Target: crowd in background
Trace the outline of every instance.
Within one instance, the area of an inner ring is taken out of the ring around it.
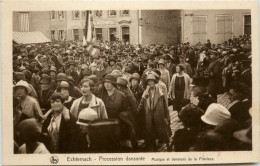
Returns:
[[[251,36],[245,35],[228,40],[221,44],[212,44],[209,39],[205,44],[199,43],[195,45],[184,43],[176,45],[160,44],[152,44],[143,46],[120,42],[99,42],[93,46],[99,50],[93,56],[88,49],[79,42],[65,41],[34,44],[13,44],[13,87],[14,153],[80,153],[103,152],[145,152],[158,151],[162,146],[166,145],[168,151],[223,151],[252,150],[252,124],[251,120],[252,94],[251,45]],[[184,127],[172,134],[169,106],[173,106],[173,111],[177,111],[178,116]],[[218,94],[228,93],[230,103],[226,108],[218,103]],[[191,95],[198,98],[198,105],[191,104]],[[140,140],[144,140],[144,146],[140,147]]]

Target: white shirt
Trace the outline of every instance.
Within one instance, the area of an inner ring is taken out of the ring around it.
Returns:
[[[60,114],[58,115],[60,116],[55,117],[53,116],[50,122],[50,125],[48,127],[48,131],[51,132],[52,130],[52,126],[55,130],[56,128],[58,132],[59,132],[61,120],[62,113]]]

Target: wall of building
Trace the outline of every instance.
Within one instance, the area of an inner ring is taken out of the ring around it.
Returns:
[[[142,10],[141,12],[142,24],[142,30],[141,34],[142,42],[143,45],[148,44],[161,44],[165,43],[170,44],[175,44],[180,42],[181,34],[181,19],[180,10]]]
[[[130,10],[128,16],[122,16],[119,9],[118,11],[117,9],[117,15],[112,17],[107,13],[109,13],[108,10],[103,10],[102,12],[102,16],[100,17],[95,17],[94,15],[93,19],[94,27],[97,28],[102,28],[102,36],[104,41],[110,41],[109,34],[109,28],[116,28],[116,38],[119,38],[117,39],[122,40],[122,27],[129,27],[129,31],[130,43],[134,44],[138,44],[138,11],[134,10]]]
[[[43,33],[47,38],[51,39],[50,29],[50,25],[49,18],[50,20],[49,12],[47,11],[41,11],[37,12],[28,12],[29,14],[29,31],[33,32],[34,31],[39,31]],[[19,12],[13,12],[13,31],[19,31]],[[25,12],[27,11],[22,11]]]
[[[232,33],[231,37],[242,35],[244,34],[244,16],[245,14],[250,15],[250,10],[183,10],[182,13],[182,41],[185,42],[189,42],[192,44],[196,44],[195,36],[193,32],[192,18],[196,16],[201,16],[206,18],[206,29],[205,38],[210,40],[212,44],[213,43],[219,43],[220,40],[218,39],[217,35],[217,29],[216,16],[232,16],[233,23],[232,28]]]

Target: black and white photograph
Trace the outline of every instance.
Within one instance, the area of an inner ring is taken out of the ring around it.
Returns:
[[[11,57],[11,71],[7,76],[13,80],[9,96],[12,96],[8,112],[14,124],[8,123],[12,128],[9,140],[13,146],[9,147],[14,157],[23,154],[39,154],[51,156],[51,163],[59,161],[55,155],[62,154],[111,154],[115,157],[119,153],[143,155],[147,153],[164,154],[177,154],[184,151],[187,155],[192,152],[252,152],[254,148],[252,127],[254,117],[252,112],[259,111],[253,108],[253,101],[259,105],[259,98],[253,98],[254,88],[258,83],[253,85],[253,67],[252,59],[259,61],[259,55],[253,53],[252,29],[253,25],[252,12],[250,8],[214,9],[214,5],[206,9],[182,9],[133,9],[123,6],[114,10],[98,8],[83,10],[81,5],[80,10],[59,8],[47,10],[13,10],[10,28],[12,32],[10,39],[12,47],[11,55],[4,55]],[[6,97],[2,92],[2,98]]]

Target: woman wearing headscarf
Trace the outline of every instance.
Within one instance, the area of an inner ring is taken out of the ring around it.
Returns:
[[[163,142],[167,144],[167,148],[169,148],[169,138],[171,134],[168,126],[170,123],[170,117],[168,108],[166,102],[165,98],[159,87],[158,87],[154,85],[158,82],[157,81],[156,77],[152,74],[148,74],[147,77],[148,86],[147,87],[143,94],[140,104],[138,107],[138,111],[144,111],[145,115],[145,143],[148,151],[154,150],[155,152],[156,148],[156,139],[158,139]]]

